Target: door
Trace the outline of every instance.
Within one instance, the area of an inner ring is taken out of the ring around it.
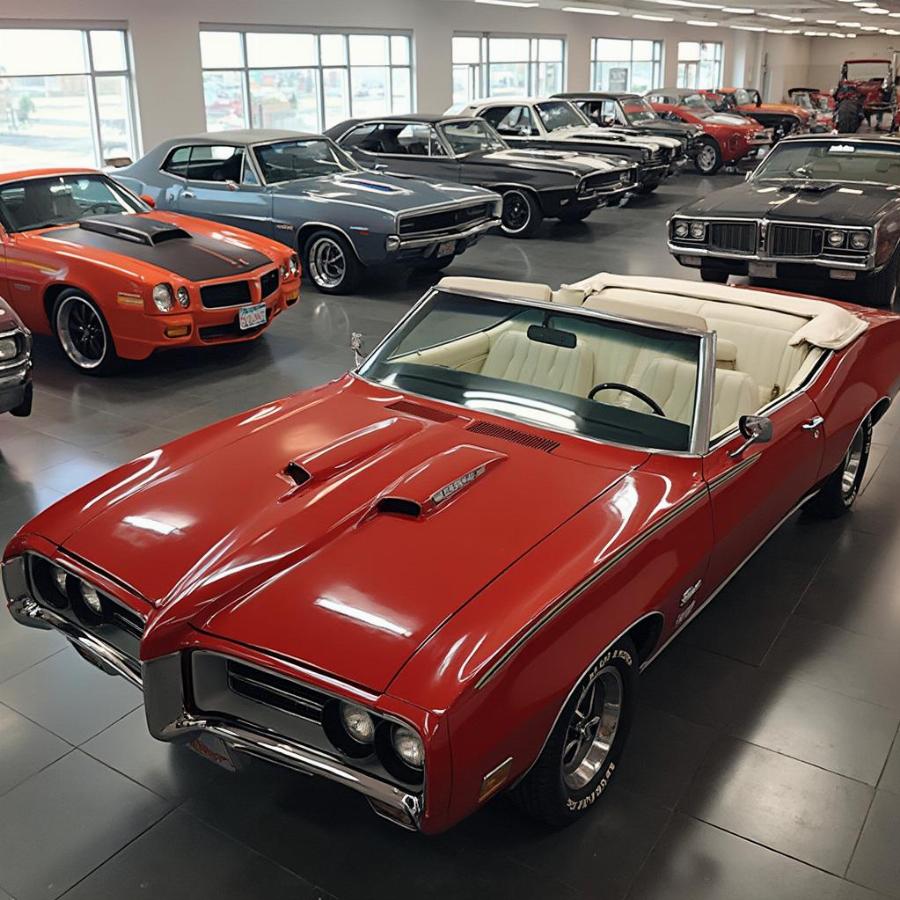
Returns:
[[[184,214],[197,216],[258,233],[268,237],[274,237],[271,195],[262,184],[244,148],[227,145],[199,145],[191,147],[182,186],[175,197],[175,208]]]
[[[363,165],[372,166],[380,163],[387,166],[388,171],[411,175],[435,181],[450,182],[459,181],[460,169],[458,162],[449,153],[433,125],[427,123],[381,122],[358,126],[341,141]]]
[[[513,147],[540,146],[540,132],[533,118],[532,112],[528,106],[520,105],[504,105],[491,107],[481,111],[480,116],[490,123],[502,137]]]
[[[716,543],[712,558],[706,588],[712,590],[730,576],[766,538],[817,482],[823,452],[824,438],[816,406],[805,393],[798,393],[770,415],[773,431],[771,442],[753,445],[736,455],[746,438],[738,434],[715,446],[704,459],[704,477],[710,489]]]

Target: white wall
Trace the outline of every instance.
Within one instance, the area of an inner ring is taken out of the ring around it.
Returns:
[[[141,134],[144,149],[173,134],[198,132],[205,129],[198,34],[200,23],[308,27],[405,29],[414,31],[417,105],[421,111],[442,111],[452,102],[451,37],[455,30],[550,34],[566,37],[568,50],[568,88],[574,90],[589,88],[590,38],[603,36],[657,39],[665,41],[664,84],[675,84],[678,40],[720,40],[724,45],[724,80],[733,84],[758,84],[760,50],[774,39],[777,52],[769,54],[771,99],[780,99],[782,88],[808,60],[809,39],[763,35],[726,29],[697,28],[675,23],[661,23],[563,13],[558,11],[518,9],[439,0],[278,0],[258,0],[254,5],[242,0],[81,0],[75,20],[71,0],[3,0],[0,27],[46,21],[70,24],[119,24],[128,27],[132,41]]]
[[[809,86],[819,87],[823,89],[833,89],[839,80],[841,63],[847,59],[881,58],[889,59],[891,55],[891,47],[900,48],[900,39],[895,36],[869,35],[863,32],[854,39],[811,38],[810,63],[808,69]],[[853,21],[858,21],[858,17],[853,16]],[[890,20],[893,24],[897,20]]]

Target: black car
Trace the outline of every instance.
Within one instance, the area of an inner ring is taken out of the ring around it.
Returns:
[[[697,126],[660,117],[644,97],[633,93],[601,92],[571,92],[556,94],[552,97],[571,101],[594,124],[602,128],[628,133],[677,138],[683,142],[685,155],[693,160],[700,150],[703,130]]]
[[[24,417],[30,415],[32,406],[31,348],[32,344],[31,334],[8,304],[0,297],[0,413],[9,412],[14,416]]]
[[[511,149],[487,122],[477,117],[409,115],[347,120],[326,133],[365,167],[385,166],[393,173],[408,174],[443,182],[456,182],[488,188],[503,195],[501,230],[510,237],[531,237],[545,217],[571,222],[580,221],[599,206],[619,201],[637,188],[635,164],[624,159],[581,156],[572,151],[540,151]]]
[[[668,249],[682,265],[700,269],[702,280],[725,283],[730,275],[748,275],[753,279],[802,280],[805,291],[813,290],[816,281],[857,282],[854,300],[886,308],[896,300],[900,268],[900,138],[874,135],[803,135],[782,139],[743,184],[714,192],[679,209],[668,222]]]

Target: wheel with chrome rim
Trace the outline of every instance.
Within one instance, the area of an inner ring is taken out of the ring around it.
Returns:
[[[60,346],[70,363],[82,372],[98,375],[106,374],[115,369],[119,361],[106,321],[97,305],[83,293],[73,288],[61,293],[54,306],[52,320],[55,333]]]
[[[807,504],[805,509],[815,515],[825,518],[836,518],[848,512],[853,505],[859,493],[865,473],[870,452],[873,428],[871,416],[867,416],[856,431],[846,453],[837,469],[827,478],[818,491]]]
[[[601,656],[580,679],[569,696],[536,762],[510,795],[528,814],[555,827],[566,825],[580,817],[598,801],[614,776],[628,736],[636,697],[639,660],[633,643],[624,637]]]
[[[501,230],[504,235],[517,238],[530,238],[537,232],[543,220],[543,215],[537,200],[529,191],[514,189],[503,192],[503,202],[501,214]]]
[[[695,167],[700,174],[707,175],[714,175],[721,167],[723,162],[721,149],[715,140],[704,140],[695,158]]]
[[[352,292],[358,284],[362,269],[354,250],[343,236],[331,231],[323,230],[314,233],[306,240],[303,251],[303,271],[313,282],[320,292],[333,294],[344,294]]]

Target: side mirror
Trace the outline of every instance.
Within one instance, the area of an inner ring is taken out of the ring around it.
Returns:
[[[354,354],[355,365],[357,366],[361,365],[367,354],[364,348],[364,343],[363,334],[354,331],[351,336],[350,346]]]
[[[156,204],[154,198],[149,195],[145,194],[141,194],[138,198],[151,208],[155,208]]]
[[[230,191],[239,191],[239,185],[234,181],[228,178],[225,182],[226,187]]]
[[[743,444],[728,454],[732,458],[739,458],[750,447],[758,443],[767,443],[771,441],[773,434],[773,428],[771,420],[767,417],[752,415],[744,415],[739,418],[739,429],[745,440]]]
[[[516,128],[516,133],[520,136],[531,136],[532,132],[531,126],[523,125]]]

